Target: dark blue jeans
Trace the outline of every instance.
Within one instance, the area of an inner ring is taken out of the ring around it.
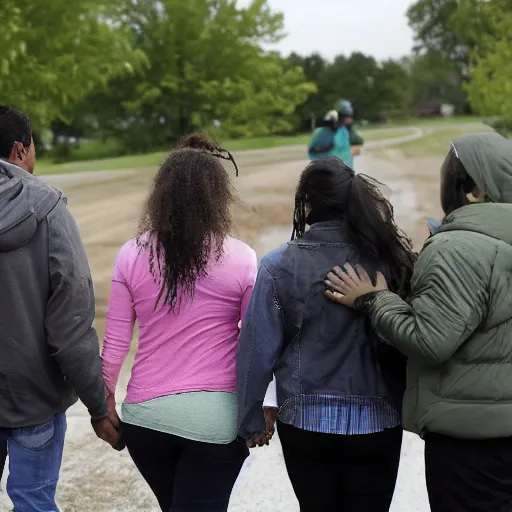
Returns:
[[[55,502],[55,496],[61,465],[66,427],[66,419],[65,414],[60,414],[47,423],[38,426],[15,429],[0,428],[0,443],[7,440],[9,459],[9,475],[7,485],[7,492],[14,506],[15,512],[58,512],[58,508]]]

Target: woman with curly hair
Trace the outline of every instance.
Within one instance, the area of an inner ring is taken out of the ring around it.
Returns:
[[[239,433],[252,444],[261,445],[269,442],[272,432],[267,432],[262,406],[268,384],[274,373],[277,390],[278,429],[288,473],[303,512],[343,510],[349,512],[384,512],[389,510],[397,476],[402,436],[400,413],[402,396],[405,388],[405,360],[395,349],[379,342],[364,316],[348,308],[341,309],[324,296],[324,277],[336,262],[364,263],[367,267],[385,273],[396,293],[407,294],[414,260],[409,241],[396,227],[391,206],[381,194],[376,183],[362,175],[357,175],[336,157],[312,162],[301,174],[295,198],[294,229],[291,242],[266,255],[262,260],[251,300],[242,325],[237,363],[239,414]]]
[[[234,197],[229,175],[219,158],[233,158],[203,135],[194,134],[182,139],[160,167],[145,205],[137,236],[121,248],[115,267],[102,358],[111,415],[116,422],[115,390],[122,364],[129,351],[135,320],[139,328],[138,347],[125,400],[122,407],[123,436],[132,459],[158,499],[162,511],[195,511],[226,512],[231,491],[248,453],[247,444],[236,435],[236,351],[239,334],[238,324],[243,316],[252,292],[257,265],[255,252],[244,243],[230,236],[233,228],[230,210]]]

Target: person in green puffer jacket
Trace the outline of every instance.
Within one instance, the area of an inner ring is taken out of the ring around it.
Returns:
[[[407,389],[404,398],[403,427],[424,437],[427,487],[432,512],[510,512],[512,508],[512,142],[493,132],[470,135],[454,141],[442,168],[441,179],[441,203],[447,216],[426,243],[417,260],[411,285],[412,293],[406,301],[388,291],[382,274],[372,281],[363,268],[337,268],[328,274],[326,296],[346,306],[356,307],[367,314],[377,334],[408,357]]]

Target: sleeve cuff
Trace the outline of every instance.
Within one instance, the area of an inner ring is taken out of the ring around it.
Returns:
[[[377,299],[377,297],[381,292],[380,290],[376,292],[371,292],[361,296],[356,301],[354,305],[357,310],[367,315],[370,315]]]
[[[100,408],[90,409],[89,408],[89,413],[91,417],[91,421],[94,423],[103,419],[107,417],[108,415],[108,411],[107,409],[106,404]]]

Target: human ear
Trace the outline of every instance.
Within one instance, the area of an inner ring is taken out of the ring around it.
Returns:
[[[476,186],[471,193],[466,194],[466,197],[469,203],[473,204],[474,203],[481,203],[485,202],[486,198],[485,193],[479,190]]]

